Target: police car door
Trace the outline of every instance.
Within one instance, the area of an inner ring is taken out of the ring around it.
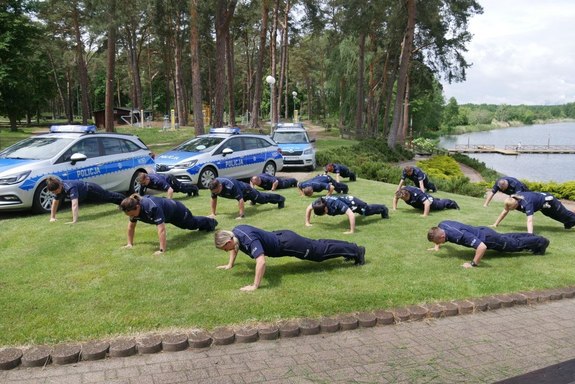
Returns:
[[[246,153],[243,142],[243,138],[240,136],[233,136],[222,145],[218,150],[218,159],[217,164],[220,175],[235,178],[241,178],[250,177],[248,159],[246,157]],[[230,149],[234,151],[230,154],[225,154],[222,152],[226,149]]]
[[[82,137],[65,153],[62,160],[70,164],[68,171],[64,174],[62,174],[62,178],[68,180],[79,180],[93,182],[106,188],[107,176],[103,166],[103,160],[99,140],[97,137]],[[73,164],[70,161],[70,156],[77,153],[85,155],[87,159]]]

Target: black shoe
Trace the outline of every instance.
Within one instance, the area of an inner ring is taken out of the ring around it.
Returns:
[[[389,217],[388,211],[387,207],[384,207],[383,212],[382,210],[381,215],[382,219],[388,219]]]
[[[195,197],[199,197],[199,190],[196,190],[192,192],[192,195]]]
[[[461,210],[460,209],[460,208],[456,202],[454,201],[453,201],[450,208],[453,209]]]
[[[365,247],[361,246],[359,246],[359,252],[357,256],[354,264],[357,265],[364,265],[365,263]]]
[[[350,181],[356,181],[356,176],[354,175],[350,177]]]
[[[539,247],[537,249],[533,250],[533,254],[536,255],[544,255],[548,246],[549,246],[550,242],[548,239],[544,238],[543,239],[543,244]]]
[[[256,205],[256,201],[252,200],[250,201],[250,205],[255,206]]]
[[[285,198],[279,202],[278,203],[278,209],[283,209],[285,205]]]

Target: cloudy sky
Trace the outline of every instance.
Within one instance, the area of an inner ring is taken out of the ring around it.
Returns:
[[[468,46],[469,50],[466,55],[466,60],[474,65],[467,71],[467,79],[464,83],[444,84],[445,101],[454,96],[459,104],[470,103],[508,104],[513,105],[523,104],[530,105],[562,104],[575,101],[575,0],[477,0],[484,7],[484,14],[472,17],[468,29],[474,36]]]

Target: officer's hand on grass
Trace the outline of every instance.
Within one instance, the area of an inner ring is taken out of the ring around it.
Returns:
[[[210,218],[216,218],[216,214],[211,214],[207,216]]]
[[[352,234],[355,232],[351,231],[348,231],[344,232],[344,234]]]
[[[55,218],[50,218],[50,222],[54,222],[58,220]]]
[[[221,265],[216,267],[218,269],[222,269],[227,270],[233,268],[228,265]]]
[[[439,250],[434,247],[431,248],[428,248],[427,251],[437,251]]]
[[[313,225],[310,223],[305,223],[306,228],[307,227],[311,227]]]
[[[130,249],[134,246],[131,244],[127,244],[123,246],[122,245],[122,249]]]
[[[162,250],[157,250],[159,251],[155,251],[154,254],[155,256],[159,256],[164,254],[164,251]]]
[[[240,290],[245,292],[249,291],[253,291],[257,289],[258,288],[254,285],[249,285],[244,287],[243,286]]]

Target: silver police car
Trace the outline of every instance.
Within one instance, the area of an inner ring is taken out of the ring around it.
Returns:
[[[30,209],[39,213],[50,211],[52,195],[47,189],[45,180],[49,176],[56,176],[63,180],[82,180],[97,183],[106,190],[131,193],[139,191],[139,184],[134,180],[139,172],[153,173],[155,169],[154,155],[138,137],[133,135],[109,133],[95,133],[95,126],[63,125],[51,127],[50,133],[30,137],[0,151],[0,211]]]
[[[195,184],[206,189],[212,179],[219,176],[240,179],[247,178],[262,173],[267,173],[273,175],[283,167],[283,157],[277,144],[267,136],[252,134],[240,134],[239,128],[212,128],[209,134],[198,136],[185,142],[168,152],[158,155],[156,159],[156,169],[157,173],[171,174],[181,181]]]

